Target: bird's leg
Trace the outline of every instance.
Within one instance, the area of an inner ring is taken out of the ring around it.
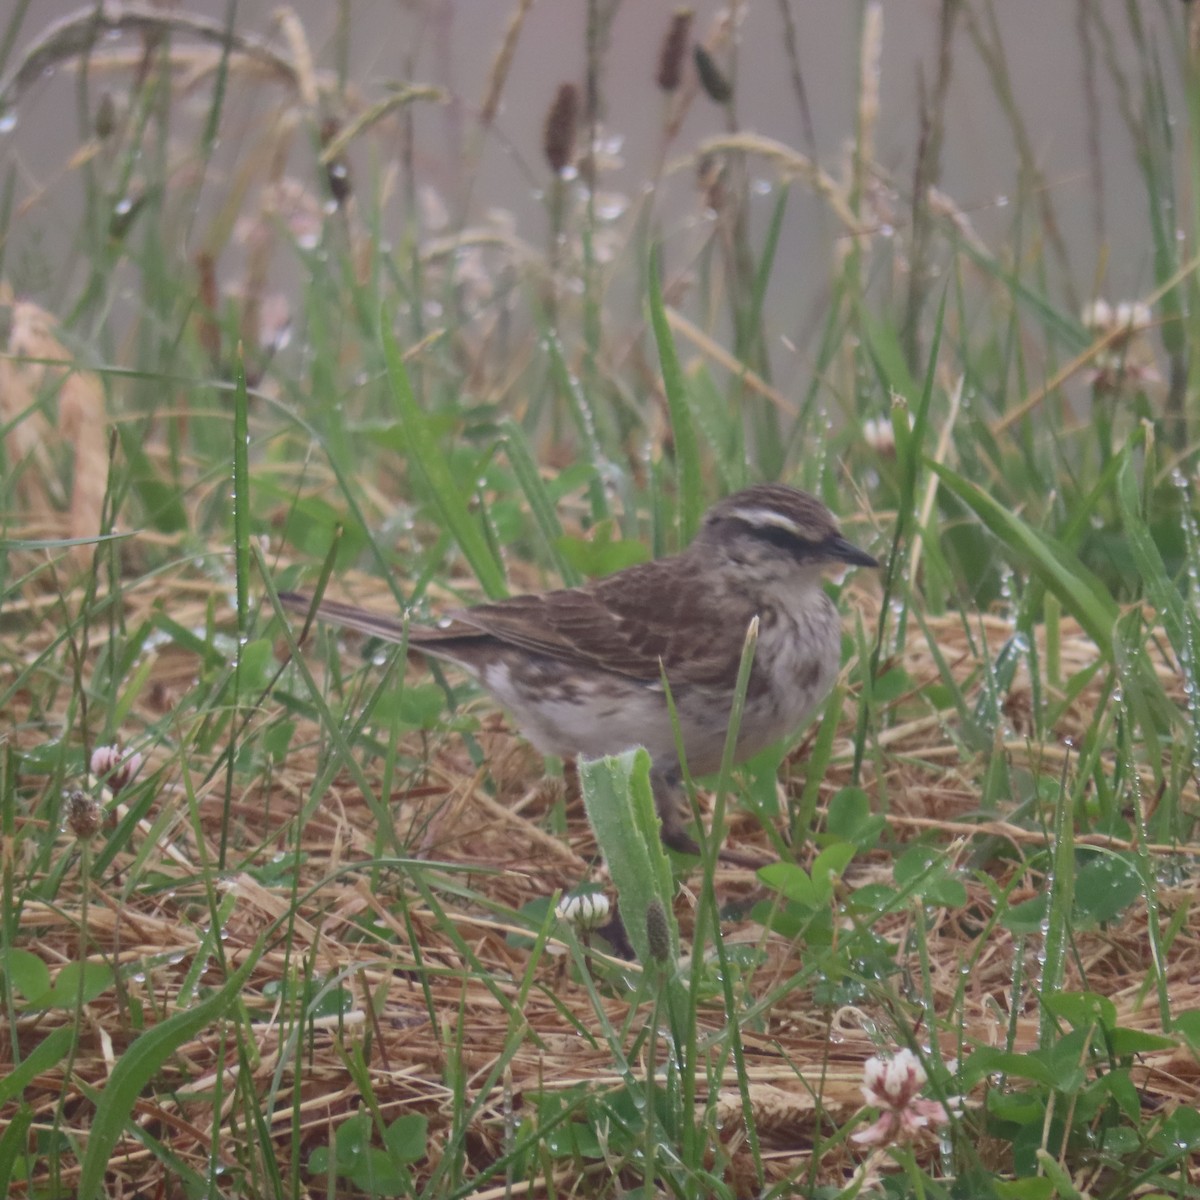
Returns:
[[[656,811],[660,819],[662,841],[668,847],[681,853],[699,855],[701,849],[687,831],[687,825],[692,817],[691,808],[678,765],[667,768],[651,767],[651,783]]]
[[[687,826],[693,816],[678,764],[667,768],[651,767],[651,782],[655,805],[661,824],[661,835],[664,845],[681,853],[699,855],[701,849],[687,831]],[[755,869],[772,860],[758,853],[744,852],[722,847],[717,854],[722,862]]]

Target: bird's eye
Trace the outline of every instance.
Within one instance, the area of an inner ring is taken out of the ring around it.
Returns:
[[[755,537],[796,556],[813,555],[817,549],[816,543],[801,535],[798,531],[774,524],[747,525],[748,531]]]

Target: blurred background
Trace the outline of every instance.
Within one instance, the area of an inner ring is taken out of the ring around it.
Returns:
[[[1011,0],[987,5],[910,0],[878,8],[878,117],[874,133],[874,237],[882,241],[911,222],[909,193],[926,110],[941,108],[939,186],[983,240],[1043,254],[1051,295],[1074,306],[1098,292],[1124,297],[1143,294],[1153,286],[1152,246],[1123,232],[1146,229],[1147,196],[1131,128],[1146,106],[1138,71],[1148,46],[1171,110],[1181,109],[1182,5],[1102,0]],[[519,5],[490,0],[347,0],[291,5],[319,73],[368,105],[399,84],[428,84],[444,90],[444,103],[413,105],[411,154],[425,208],[406,213],[402,194],[387,211],[387,235],[397,240],[408,222],[448,228],[503,216],[518,237],[540,248],[548,237],[542,126],[560,82],[585,82],[588,4],[574,0]],[[695,4],[694,36],[720,38],[719,61],[733,66],[734,114],[703,98],[689,106],[678,132],[664,148],[662,95],[654,88],[657,57],[676,3],[657,1],[599,5],[606,20],[601,87],[603,217],[616,232],[606,253],[617,254],[631,213],[664,155],[669,175],[656,200],[669,236],[710,219],[692,164],[677,165],[701,140],[735,127],[778,140],[841,179],[855,150],[865,16],[872,6],[840,0]],[[15,287],[60,311],[80,285],[81,145],[91,140],[100,97],[124,95],[142,44],[133,31],[106,33],[90,58],[86,106],[81,103],[81,61],[50,63],[21,87],[0,142],[9,217],[3,271]],[[770,304],[793,317],[780,330],[794,341],[815,323],[839,240],[848,236],[818,197],[795,188],[771,281]],[[212,240],[248,161],[263,153],[264,117],[287,100],[279,84],[231,76],[215,161],[223,170],[206,176],[194,222],[179,231],[184,252],[196,253]],[[275,2],[197,0],[159,10],[232,28],[284,56],[291,51]],[[54,22],[88,10],[60,0],[11,5],[4,47],[10,105],[16,100],[11,74]],[[521,26],[493,122],[481,138],[478,120],[505,31],[518,18]],[[402,135],[386,126],[368,149],[357,143],[349,154],[355,179],[363,187]],[[765,224],[772,207],[773,173],[764,169],[750,219]],[[212,108],[208,78],[200,76],[191,94],[198,133]],[[1055,245],[1043,247],[1048,228],[1013,229],[1028,212],[1052,213]],[[289,169],[311,176],[308,147],[292,153]],[[288,264],[272,264],[286,284]]]

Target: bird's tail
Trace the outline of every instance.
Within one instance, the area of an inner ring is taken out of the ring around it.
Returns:
[[[402,619],[375,612],[353,605],[325,599],[315,604],[313,597],[299,593],[282,591],[278,593],[279,602],[286,609],[324,622],[341,626],[371,637],[398,644],[417,640],[410,637],[408,623]]]

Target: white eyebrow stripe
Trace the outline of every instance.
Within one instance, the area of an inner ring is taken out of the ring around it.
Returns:
[[[781,528],[798,536],[807,535],[795,521],[776,510],[768,508],[755,508],[751,509],[741,508],[736,510],[730,515],[749,524],[760,526],[773,526]]]

